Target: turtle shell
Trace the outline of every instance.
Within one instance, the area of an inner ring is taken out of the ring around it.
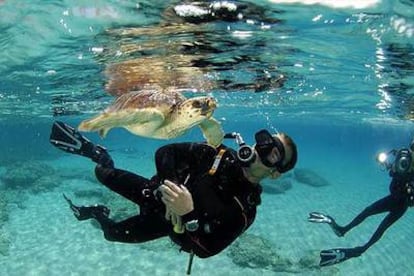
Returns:
[[[162,113],[167,114],[175,110],[180,104],[187,99],[180,93],[173,91],[167,91],[161,92],[158,90],[146,90],[144,91],[134,91],[124,94],[117,98],[115,102],[110,106],[106,109],[106,113],[110,113],[115,112],[126,109],[136,109],[155,108],[159,109]]]

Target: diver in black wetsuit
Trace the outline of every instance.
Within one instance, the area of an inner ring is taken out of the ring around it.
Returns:
[[[87,206],[76,206],[65,196],[77,219],[82,220],[94,218],[99,222],[107,240],[131,243],[140,243],[166,236],[168,236],[185,251],[193,253],[199,257],[206,258],[219,253],[229,245],[253,223],[256,215],[256,208],[260,203],[261,187],[259,182],[266,177],[275,178],[294,167],[297,159],[296,146],[289,136],[282,133],[272,135],[264,129],[256,133],[256,145],[252,147],[246,145],[239,134],[235,133],[228,135],[235,139],[241,147],[236,151],[223,145],[216,149],[204,143],[184,143],[170,144],[157,149],[155,156],[157,174],[150,179],[114,167],[114,163],[105,149],[98,145],[96,146],[69,126],[61,122],[57,122],[53,125],[50,142],[55,146],[67,152],[82,155],[90,158],[98,164],[95,170],[98,180],[110,189],[140,206],[140,214],[119,222],[115,222],[109,218],[109,209],[103,205]]]
[[[405,148],[397,150],[392,150],[388,155],[383,153],[378,156],[378,161],[384,165],[392,178],[389,189],[390,194],[368,206],[347,225],[343,226],[338,225],[332,217],[318,212],[313,212],[309,214],[308,220],[312,222],[329,224],[334,232],[338,237],[342,237],[349,231],[364,221],[367,217],[381,213],[388,212],[368,242],[364,245],[352,248],[338,248],[320,251],[320,266],[324,266],[333,265],[344,261],[350,258],[357,257],[364,253],[370,247],[379,240],[387,229],[394,223],[404,215],[408,208],[414,205],[414,164],[413,156],[414,144],[412,143],[409,149]],[[389,159],[389,155],[394,156],[395,159],[392,163]]]

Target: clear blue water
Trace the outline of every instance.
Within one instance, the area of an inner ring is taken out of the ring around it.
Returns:
[[[0,173],[4,175],[8,167],[18,162],[44,162],[66,177],[59,187],[33,194],[29,184],[24,196],[10,201],[5,209],[10,218],[0,223],[0,232],[7,236],[8,254],[0,254],[0,275],[56,275],[63,271],[65,275],[72,271],[73,275],[112,275],[119,270],[128,275],[137,270],[164,276],[173,262],[175,271],[169,275],[181,275],[186,259],[182,256],[179,264],[175,264],[174,250],[160,255],[160,268],[155,268],[154,253],[136,251],[140,245],[122,246],[109,243],[90,224],[79,224],[71,216],[60,196],[62,192],[72,194],[79,190],[86,178],[93,178],[91,164],[74,156],[67,156],[49,145],[48,139],[52,122],[57,119],[76,125],[81,121],[101,111],[111,102],[116,91],[138,89],[148,82],[161,82],[163,86],[174,85],[188,96],[210,94],[218,99],[219,106],[214,115],[222,124],[225,130],[241,132],[249,144],[258,128],[275,129],[289,133],[297,142],[299,150],[298,167],[312,169],[332,183],[329,187],[316,188],[293,182],[293,188],[280,195],[265,194],[258,219],[249,233],[261,235],[272,241],[280,254],[297,260],[303,251],[355,246],[366,242],[380,220],[369,221],[346,238],[340,239],[326,233],[329,229],[306,224],[307,212],[319,209],[335,214],[342,223],[348,220],[370,203],[386,194],[390,178],[376,165],[375,156],[379,151],[406,146],[414,135],[412,123],[414,13],[412,1],[394,0],[372,1],[354,1],[354,3],[377,2],[364,8],[336,8],[331,5],[305,4],[306,0],[289,4],[284,1],[245,1],[249,8],[243,11],[243,19],[232,22],[221,20],[192,24],[182,21],[168,13],[178,1],[68,1],[0,1]],[[407,246],[414,231],[413,216],[410,211],[372,248],[360,258],[343,263],[332,270],[310,270],[303,274],[374,275],[412,275],[412,267],[408,265],[414,256]],[[145,139],[121,130],[113,130],[104,141],[94,134],[88,136],[108,147],[120,166],[149,176],[153,171],[152,154],[157,147],[168,142],[202,139],[200,131],[193,129],[187,134],[171,141]],[[194,275],[239,273],[272,275],[275,271],[263,269],[240,270],[225,253],[210,260],[197,260]],[[124,70],[118,64],[129,64],[125,68],[136,71],[128,81],[113,72]],[[91,238],[91,244],[113,255],[113,259],[82,247]],[[24,226],[24,207],[30,209],[33,214],[25,232],[18,229]],[[146,262],[122,267],[121,262],[136,257],[138,253]],[[10,197],[4,181],[0,181],[1,197]],[[81,171],[74,179],[68,180],[68,170]],[[52,217],[64,216],[63,223],[56,219],[44,220],[49,211]],[[60,241],[56,243],[59,235],[44,235],[46,231],[62,232]],[[41,245],[34,242],[32,237],[37,235]]]

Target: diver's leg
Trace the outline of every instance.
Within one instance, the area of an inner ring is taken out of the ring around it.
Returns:
[[[156,181],[150,180],[146,178],[130,172],[124,170],[108,167],[104,167],[98,164],[95,169],[95,173],[98,180],[104,185],[113,191],[134,202],[141,206],[146,204],[159,202],[155,197],[154,192],[158,185],[157,185]]]
[[[109,218],[110,211],[107,207],[102,205],[82,206],[77,206],[65,195],[63,195],[67,202],[75,217],[80,221],[91,219],[95,219],[100,225],[106,239],[110,241],[116,241],[128,243],[139,243],[155,239],[164,236],[166,236],[171,228],[171,223],[164,218],[165,208],[162,204],[158,209],[154,208],[149,209],[139,215],[130,218],[120,222],[116,222]]]
[[[365,245],[352,248],[337,248],[325,250],[322,250],[320,254],[321,259],[320,262],[320,266],[324,266],[333,265],[342,262],[351,258],[358,257],[366,251],[370,247],[379,240],[388,228],[400,218],[401,218],[406,211],[408,207],[404,198],[394,198],[390,195],[376,202],[367,208],[348,225],[346,230],[348,231],[362,222],[368,216],[384,212],[390,212],[383,220],[375,232],[370,239]]]
[[[128,243],[140,243],[156,239],[162,237],[167,236],[171,228],[171,223],[165,220],[161,214],[154,214],[150,215],[138,215],[117,223],[108,224],[107,221],[97,219],[101,226],[104,233],[105,238],[109,241],[114,241]]]
[[[385,212],[387,212],[391,210],[392,206],[392,200],[391,195],[389,195],[375,202],[369,206],[367,207],[359,214],[348,224],[347,225],[342,227],[338,225],[337,230],[344,235],[353,228],[357,226],[364,221],[367,217]]]
[[[360,247],[361,253],[361,254],[364,252],[381,238],[387,229],[399,219],[402,217],[408,208],[404,198],[401,198],[397,199],[389,197],[388,200],[389,200],[389,204],[392,204],[392,206],[389,213],[382,221],[373,235],[370,239],[365,245]]]
[[[383,206],[392,205],[388,211],[390,212],[383,220],[375,232],[370,239],[365,245],[352,248],[337,248],[326,250],[321,251],[320,256],[321,258],[320,265],[323,266],[331,265],[339,263],[351,258],[358,257],[362,254],[382,237],[386,230],[394,223],[400,218],[401,218],[406,211],[408,207],[404,199],[394,199],[390,197],[387,197],[381,200]]]

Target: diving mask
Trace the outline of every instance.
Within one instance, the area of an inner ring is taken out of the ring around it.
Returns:
[[[286,172],[288,169],[283,166],[283,162],[285,158],[285,149],[283,144],[279,138],[271,135],[267,130],[263,129],[255,134],[255,138],[256,142],[255,149],[257,152],[262,163],[267,167],[271,168],[275,168],[281,173]],[[274,149],[276,148],[278,155],[277,161],[273,162],[269,161],[269,156]]]

